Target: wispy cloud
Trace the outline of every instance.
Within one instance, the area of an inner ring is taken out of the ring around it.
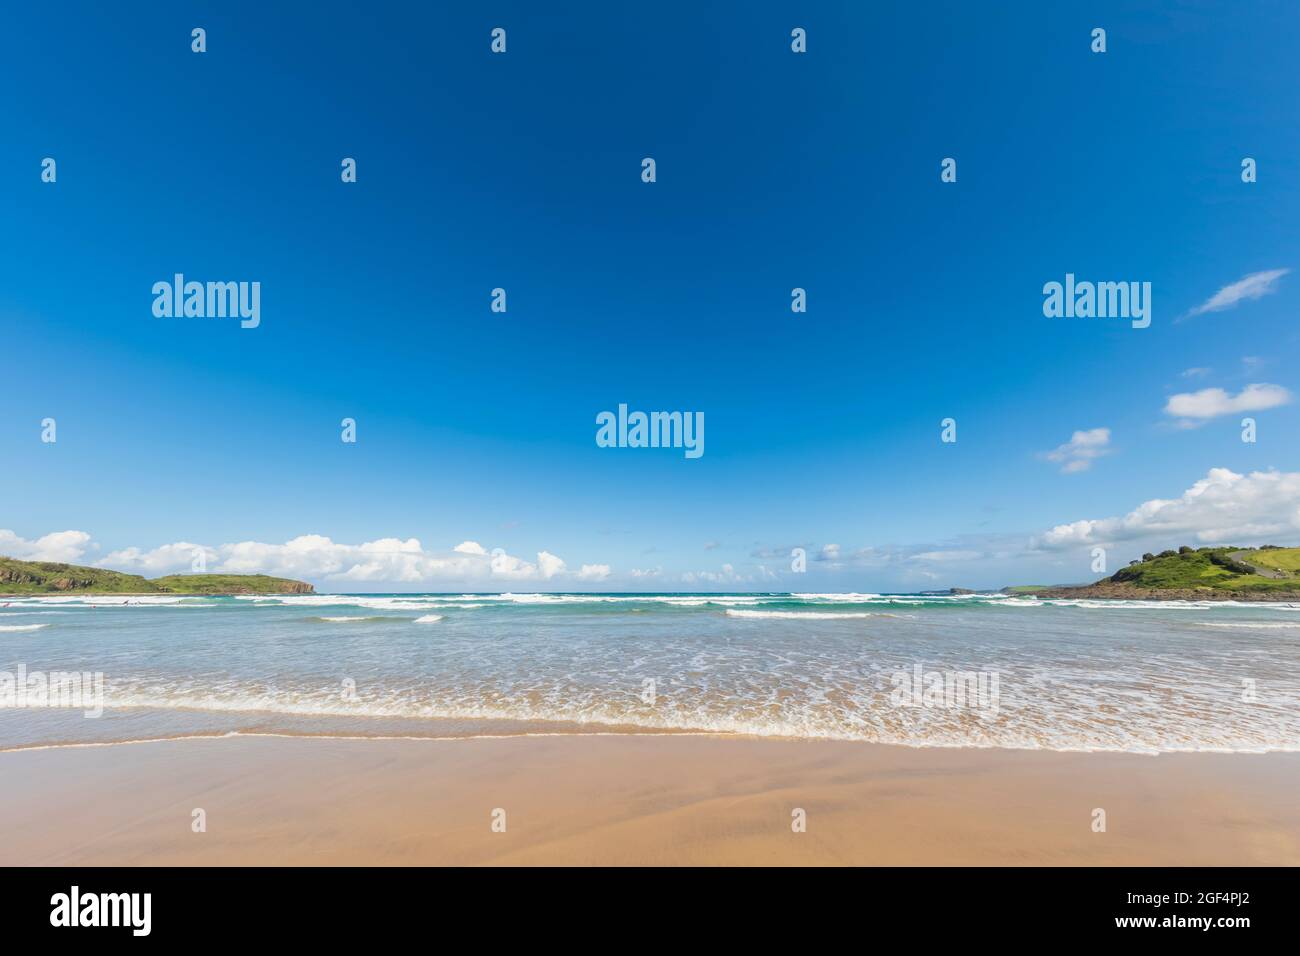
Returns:
[[[690,586],[701,586],[716,587],[726,584],[733,584],[738,585],[745,584],[753,580],[751,576],[739,573],[731,563],[723,563],[719,571],[689,571],[682,574],[679,580]]]
[[[1289,267],[1252,273],[1220,289],[1205,302],[1189,311],[1183,318],[1188,318],[1210,312],[1222,311],[1233,307],[1245,300],[1257,299],[1276,291],[1278,280],[1290,272]]]
[[[1076,473],[1089,469],[1095,459],[1111,453],[1109,428],[1101,427],[1088,430],[1076,430],[1069,441],[1042,455],[1046,460],[1061,464],[1061,472],[1065,474]]]
[[[983,552],[970,550],[941,550],[918,553],[911,556],[908,560],[922,562],[967,562],[977,560],[984,556]]]
[[[1180,424],[1186,427],[1194,427],[1216,417],[1250,411],[1258,411],[1289,404],[1293,399],[1292,394],[1282,386],[1264,383],[1249,384],[1234,396],[1221,388],[1209,388],[1189,393],[1180,393],[1170,397],[1164,409],[1165,414],[1181,419]]]

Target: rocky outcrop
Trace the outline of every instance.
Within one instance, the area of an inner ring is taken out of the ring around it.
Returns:
[[[314,593],[314,587],[309,583],[285,579],[277,584],[274,590],[269,591],[264,587],[258,587],[235,585],[228,586],[218,591],[198,591],[192,593],[205,594],[223,594],[236,595],[259,594],[309,594]]]
[[[59,591],[67,591],[88,588],[94,583],[89,579],[76,579],[64,577],[45,582],[53,589]]]
[[[40,585],[56,591],[68,591],[89,587],[95,582],[91,579],[85,578],[61,577],[51,578],[35,573],[22,571],[11,568],[0,568],[0,584],[33,585]]]

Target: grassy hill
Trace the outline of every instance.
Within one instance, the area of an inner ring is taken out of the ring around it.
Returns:
[[[1287,572],[1293,575],[1300,574],[1300,548],[1267,548],[1252,552],[1248,559],[1255,566]]]
[[[150,583],[159,586],[164,592],[201,594],[296,593],[310,593],[313,589],[311,585],[302,582],[259,574],[189,574],[185,575],[172,575],[153,579]]]
[[[312,585],[295,580],[262,575],[212,574],[174,575],[150,580],[140,576],[98,568],[50,562],[31,562],[0,556],[0,594],[14,595],[63,594],[244,594],[312,593]]]
[[[153,593],[161,591],[142,576],[89,567],[47,562],[29,562],[0,556],[0,593],[11,594],[76,592],[99,593]]]
[[[1110,583],[1157,589],[1207,588],[1240,591],[1300,591],[1300,577],[1288,569],[1278,576],[1259,574],[1259,566],[1278,574],[1280,564],[1290,563],[1300,565],[1300,548],[1260,550],[1228,547],[1193,549],[1163,552],[1158,555],[1144,555],[1142,560],[1122,569],[1106,580]]]
[[[1035,589],[1037,596],[1150,597],[1191,597],[1292,600],[1300,599],[1300,548],[1267,547],[1246,549],[1235,547],[1208,547],[1196,549],[1185,546],[1155,554],[1149,553],[1109,577],[1088,586],[1072,588]]]

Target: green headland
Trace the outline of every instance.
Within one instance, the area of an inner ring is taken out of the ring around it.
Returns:
[[[1256,548],[1224,547],[1181,548],[1146,554],[1108,577],[1089,585],[1058,587],[1036,585],[1005,588],[1005,592],[1051,598],[1086,597],[1136,599],[1244,600],[1287,601],[1300,600],[1300,548],[1268,545]]]
[[[17,596],[47,594],[108,594],[137,595],[161,594],[200,595],[289,594],[313,593],[313,586],[305,582],[259,574],[186,574],[147,579],[142,576],[99,568],[58,563],[26,561],[0,556],[0,595]]]

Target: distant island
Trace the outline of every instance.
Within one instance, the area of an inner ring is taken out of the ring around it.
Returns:
[[[1099,598],[1136,600],[1195,600],[1300,601],[1300,548],[1269,545],[1256,548],[1222,547],[1194,548],[1187,546],[1154,554],[1148,553],[1111,576],[1091,584],[1072,586],[1016,586],[1004,588],[1004,593],[1052,599],[1071,598]]]
[[[259,574],[179,574],[150,579],[137,575],[91,567],[49,562],[31,562],[0,556],[0,596],[21,596],[47,594],[145,595],[156,594],[195,595],[304,594],[314,593],[313,585],[305,582]]]

